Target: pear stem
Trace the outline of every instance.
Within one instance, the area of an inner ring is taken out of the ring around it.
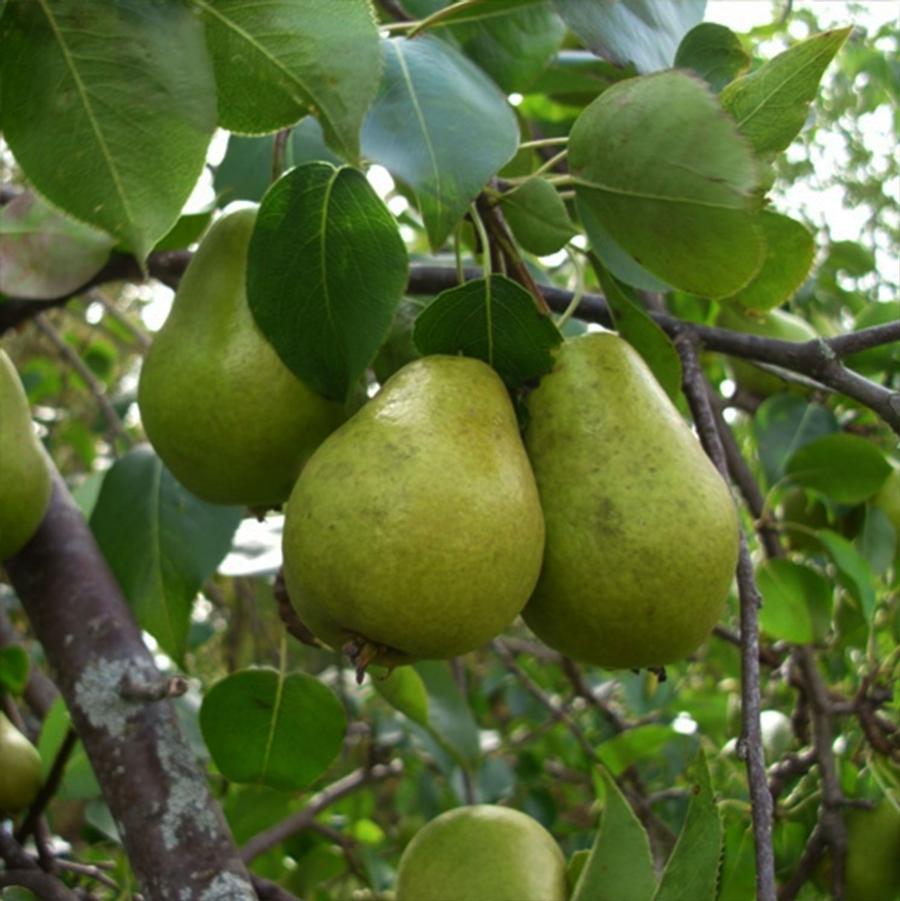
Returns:
[[[470,215],[481,245],[482,255],[482,262],[483,276],[485,281],[489,281],[492,273],[492,268],[490,244],[486,228],[477,210],[476,206],[473,203],[470,207]]]

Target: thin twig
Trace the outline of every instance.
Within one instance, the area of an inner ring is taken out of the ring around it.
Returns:
[[[67,732],[57,752],[47,778],[34,800],[24,820],[15,833],[16,840],[21,843],[30,835],[35,828],[39,818],[58,789],[70,756],[76,745],[78,740],[75,730],[70,727]]]

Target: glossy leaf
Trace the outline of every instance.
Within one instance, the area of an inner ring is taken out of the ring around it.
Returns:
[[[243,0],[190,0],[203,14],[218,89],[219,123],[224,128],[246,134],[262,134],[290,126],[311,110],[318,116],[329,141],[347,160],[355,161],[359,151],[359,134],[362,122],[377,89],[381,66],[378,35],[370,5],[364,0],[270,0],[264,3],[248,3]]]
[[[569,164],[575,176],[579,206],[587,206],[616,242],[642,266],[671,285],[696,294],[716,298],[734,293],[754,276],[762,264],[765,246],[750,197],[756,186],[756,167],[747,146],[724,116],[707,87],[694,77],[678,71],[627,80],[608,89],[582,113],[572,130],[569,145]]]
[[[873,573],[867,561],[860,555],[849,541],[831,530],[824,529],[816,531],[816,537],[831,557],[838,571],[840,581],[859,601],[867,623],[871,624],[874,616],[876,602]]]
[[[416,670],[409,666],[401,666],[386,674],[372,674],[372,684],[378,693],[392,706],[413,721],[426,728],[429,728],[429,707],[427,691],[424,682]]]
[[[4,691],[14,695],[21,695],[27,683],[30,667],[30,660],[28,654],[24,648],[15,644],[11,644],[0,648],[0,698]]]
[[[204,739],[216,765],[226,778],[239,783],[255,783],[287,791],[302,789],[319,777],[330,767],[340,751],[346,729],[346,719],[342,705],[334,693],[315,677],[300,673],[284,674],[271,669],[250,669],[231,674],[217,682],[205,695],[200,712],[200,724]]]
[[[414,666],[425,685],[429,701],[429,731],[440,744],[452,753],[456,760],[463,764],[470,765],[476,763],[480,755],[478,729],[468,703],[454,681],[448,664],[443,661],[421,661]]]
[[[523,11],[532,7],[546,5],[546,0],[470,0],[463,2],[448,0],[406,0],[404,6],[410,14],[423,19],[429,19],[428,28],[439,28],[464,23],[481,22],[507,16],[511,12]]]
[[[705,755],[701,752],[692,768],[692,797],[686,820],[663,873],[653,901],[683,901],[689,897],[692,901],[715,901],[723,830],[711,783],[709,770]]]
[[[656,757],[662,749],[677,739],[670,726],[654,724],[638,726],[616,735],[600,744],[597,748],[598,757],[615,777],[638,761]]]
[[[407,281],[407,254],[394,219],[361,172],[350,168],[336,168],[326,163],[309,163],[287,172],[266,193],[259,210],[248,253],[247,288],[248,303],[260,329],[289,368],[310,387],[329,398],[342,402],[373,358],[386,335]]]
[[[729,84],[720,95],[723,106],[734,118],[740,131],[747,137],[758,154],[769,154],[784,150],[798,134],[806,121],[810,104],[815,98],[820,80],[826,68],[852,31],[852,27],[820,33],[790,48],[767,62],[755,71]]]
[[[83,285],[104,266],[115,242],[109,235],[58,213],[38,197],[30,193],[23,193],[4,206],[0,207],[0,292],[17,298],[50,299],[63,296]]]
[[[573,890],[571,901],[650,901],[657,885],[647,834],[613,779],[604,771],[602,775],[606,786],[606,794],[602,820],[588,859]]]
[[[784,476],[787,462],[797,449],[818,439],[838,431],[839,425],[833,413],[824,406],[809,403],[797,396],[788,394],[778,394],[767,399],[757,410],[753,426],[758,446],[758,452],[768,484],[773,485]]]
[[[817,490],[840,503],[857,504],[866,500],[876,493],[891,472],[891,466],[876,445],[860,436],[844,433],[839,433],[821,438],[796,450],[788,460],[785,472],[798,484]]]
[[[462,354],[480,359],[492,366],[510,387],[518,387],[550,370],[553,364],[552,351],[563,339],[552,320],[538,310],[534,297],[517,283],[503,276],[494,275],[488,280],[476,279],[442,292],[418,316],[414,330],[414,343],[423,354]]]
[[[66,212],[113,235],[140,258],[172,227],[200,174],[215,125],[215,86],[201,26],[184,2],[173,0],[146,0],[140,3],[112,3],[102,0],[12,0],[4,16],[0,62],[4,136],[22,169],[40,192]],[[52,152],[48,145],[48,135],[53,135]]]
[[[760,213],[759,222],[765,237],[766,249],[762,267],[749,283],[737,293],[721,301],[753,309],[766,311],[776,308],[792,297],[801,286],[808,275],[815,255],[815,243],[811,234],[804,225],[789,217],[769,211]]]
[[[856,548],[875,574],[884,574],[900,549],[900,537],[887,514],[878,506],[871,504],[867,506],[863,525],[855,541]]]
[[[671,67],[678,46],[684,34],[702,20],[706,0],[655,0],[652,4],[642,0],[618,0],[614,2],[598,2],[594,0],[555,0],[555,6],[571,29],[595,53],[617,64],[633,63],[639,72],[650,72]]]
[[[240,509],[210,505],[196,498],[178,483],[149,446],[139,446],[120,458],[107,473],[90,521],[92,530],[141,627],[152,635],[174,660],[181,661],[184,653],[194,600],[204,580],[210,576],[227,553],[241,517]]]
[[[426,34],[413,40],[399,38],[383,41],[385,71],[379,93],[362,130],[363,155],[380,164],[414,190],[432,248],[439,249],[487,181],[515,154],[518,143],[518,124],[503,94],[476,66],[445,42]]]
[[[616,329],[640,354],[668,396],[674,401],[681,394],[682,370],[680,358],[671,340],[621,284],[617,283],[605,270],[600,269],[598,274],[603,291],[614,319]]]
[[[504,194],[501,205],[504,216],[517,241],[525,250],[538,256],[549,255],[561,249],[576,233],[563,201],[552,185],[540,177],[529,179],[513,190]]]
[[[773,559],[765,562],[757,569],[756,578],[764,602],[759,614],[761,628],[771,637],[797,643],[809,643],[822,640],[827,633],[831,619],[832,589],[825,577],[810,567],[785,559]]]
[[[730,82],[749,68],[751,60],[737,36],[728,28],[722,25],[710,22],[702,22],[690,30],[681,41],[674,59],[674,67],[690,69],[706,81],[714,91],[719,92]]]

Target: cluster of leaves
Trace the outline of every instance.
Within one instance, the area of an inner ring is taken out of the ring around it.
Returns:
[[[247,4],[234,0],[110,4],[96,0],[0,0],[0,129],[7,148],[0,174],[28,189],[0,207],[0,306],[78,297],[10,341],[39,423],[142,627],[157,644],[162,665],[188,673],[204,688],[175,701],[239,844],[256,841],[253,870],[312,900],[390,889],[398,853],[420,825],[451,805],[472,801],[509,803],[548,825],[572,860],[573,898],[660,898],[747,898],[755,875],[746,775],[738,755],[740,650],[719,637],[666,675],[583,671],[529,640],[524,628],[464,661],[421,663],[357,685],[336,655],[286,641],[270,565],[241,536],[241,510],[211,507],[188,494],[141,438],[134,406],[135,370],[148,339],[140,320],[161,291],[131,284],[81,288],[126,254],[149,268],[193,245],[221,206],[236,199],[261,203],[248,264],[248,299],[260,328],[296,375],[325,396],[343,400],[400,344],[400,360],[419,353],[462,353],[483,358],[517,391],[547,370],[562,335],[587,324],[551,320],[532,285],[601,289],[621,333],[641,351],[667,391],[682,404],[679,355],[646,311],[656,303],[687,322],[712,323],[720,303],[769,310],[790,302],[824,333],[896,319],[896,304],[877,303],[872,245],[828,242],[813,273],[815,242],[807,226],[766,205],[776,174],[802,177],[802,165],[782,153],[801,132],[825,69],[845,43],[840,71],[824,95],[843,98],[831,115],[863,146],[851,123],[898,87],[882,53],[845,29],[818,34],[767,60],[754,59],[752,42],[702,20],[704,3],[661,0],[649,21],[638,3],[407,0],[402,7],[421,24],[381,32],[367,4],[358,0]],[[764,659],[763,707],[793,718],[792,730],[766,745],[772,772],[789,772],[774,826],[777,876],[788,881],[816,824],[821,777],[803,761],[811,743],[807,697],[793,680],[792,648],[816,647],[841,719],[837,758],[840,789],[848,798],[873,799],[897,784],[896,750],[883,719],[898,703],[871,697],[897,670],[897,514],[884,499],[895,441],[873,414],[851,401],[802,386],[763,399],[727,394],[728,363],[718,356],[704,363],[765,501],[751,518],[786,539],[788,555],[758,563]],[[110,860],[124,896],[132,890],[116,829],[81,748],[71,756],[51,811],[53,828],[85,861]],[[410,276],[479,260],[483,276],[402,303]],[[342,775],[370,772],[391,759],[404,769],[315,808]],[[869,350],[852,364],[874,380],[897,385],[897,350]],[[69,726],[59,701],[45,718],[38,747],[49,770]],[[27,667],[21,650],[1,651],[0,684],[15,697],[25,690]],[[315,811],[301,832],[267,844],[265,831],[307,808]],[[183,212],[200,174],[214,184],[215,201]],[[224,158],[208,167],[207,149],[217,127],[231,132]],[[363,171],[375,163],[389,171],[395,185],[381,197]],[[853,112],[849,100],[861,72],[877,83]],[[886,219],[886,204],[872,193],[881,175],[858,194]],[[727,637],[739,616],[735,596],[722,623]],[[21,619],[10,591],[0,601]]]

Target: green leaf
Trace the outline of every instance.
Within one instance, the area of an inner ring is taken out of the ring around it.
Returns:
[[[827,633],[831,621],[832,589],[828,581],[817,571],[807,566],[785,559],[775,559],[764,562],[757,570],[757,582],[764,602],[759,614],[761,628],[772,637],[800,644],[821,641]]]
[[[815,255],[815,243],[810,232],[803,224],[786,216],[769,211],[760,213],[759,222],[765,236],[766,250],[762,267],[749,283],[732,296],[722,299],[722,303],[735,303],[748,308],[767,311],[776,308],[795,294],[808,275]]]
[[[487,181],[515,155],[518,144],[518,124],[503,94],[475,65],[443,41],[426,35],[412,40],[399,38],[382,41],[386,64],[380,91],[362,129],[363,154],[369,159],[386,167],[393,175],[407,183],[415,192],[432,249],[439,249]]]
[[[551,319],[538,310],[534,297],[518,284],[503,276],[493,275],[489,280],[476,279],[442,292],[417,317],[414,330],[414,343],[423,354],[462,354],[480,359],[492,366],[510,387],[518,387],[550,370],[553,364],[552,351],[563,339]]]
[[[184,214],[179,218],[167,234],[162,237],[153,248],[153,252],[158,252],[176,250],[182,250],[197,242],[210,224],[215,207],[215,203],[210,203],[206,209]]]
[[[142,259],[175,222],[203,167],[208,144],[215,128],[215,83],[200,24],[184,3],[171,0],[111,3],[106,0],[12,0],[4,16],[0,60],[4,137],[22,168],[37,190],[66,212],[110,233]]]
[[[264,3],[248,3],[244,0],[190,0],[202,11],[218,89],[220,126],[249,135],[271,132],[291,125],[312,110],[320,120],[329,141],[347,160],[355,161],[359,154],[359,134],[363,119],[377,89],[381,66],[378,34],[370,5],[364,0],[268,0]]]
[[[255,783],[286,791],[302,789],[319,777],[330,767],[340,751],[346,730],[346,717],[341,703],[332,691],[313,676],[297,673],[286,675],[271,669],[249,669],[232,674],[220,680],[206,693],[200,712],[200,724],[204,739],[217,767],[227,779],[240,783]]]
[[[769,154],[784,150],[798,134],[806,121],[810,104],[815,98],[820,80],[826,68],[852,31],[851,27],[820,33],[779,54],[755,71],[729,84],[720,95],[723,106],[734,118],[740,131],[748,138],[757,154]]]
[[[592,51],[616,64],[633,63],[639,72],[649,72],[670,67],[682,36],[702,20],[706,0],[655,0],[651,5],[644,0],[618,0],[612,3],[593,0],[555,0],[555,6],[571,29]]]
[[[29,657],[25,649],[18,645],[13,644],[0,648],[0,697],[4,691],[14,695],[21,695],[27,683],[30,667]]]
[[[545,94],[559,97],[582,103],[587,103],[594,99],[604,90],[612,84],[633,76],[634,72],[630,67],[625,68],[615,66],[586,51],[564,49],[557,53],[534,83],[529,88],[529,94]]]
[[[900,538],[887,514],[878,506],[871,504],[867,506],[863,525],[855,541],[856,549],[867,562],[875,574],[882,575],[889,569],[897,551],[897,543]]]
[[[581,113],[570,134],[569,162],[576,179],[576,195],[624,250],[654,275],[680,289],[712,298],[730,295],[745,285],[761,267],[765,245],[750,198],[756,186],[756,166],[748,149],[722,111],[704,83],[678,70],[629,80],[611,87]]]
[[[629,729],[600,744],[597,749],[598,757],[614,776],[617,776],[637,761],[655,757],[665,747],[678,739],[669,726],[650,724]]]
[[[240,509],[210,505],[196,498],[178,483],[149,446],[139,446],[117,461],[107,473],[90,521],[94,535],[134,612],[140,626],[154,637],[165,652],[178,662],[182,661],[189,627],[193,602],[204,580],[213,573],[230,548],[232,539],[241,518]]]
[[[685,823],[663,873],[653,901],[711,901],[715,900],[722,840],[722,825],[712,789],[706,757],[701,750],[693,769],[692,798]]]
[[[477,763],[480,753],[478,728],[469,705],[454,681],[448,664],[443,661],[419,661],[414,667],[423,681],[427,690],[429,703],[429,733],[463,765],[471,765]]]
[[[702,22],[690,30],[681,41],[674,59],[674,67],[690,69],[706,81],[714,91],[719,92],[730,82],[749,68],[751,59],[743,47],[738,37],[728,28],[719,24],[708,22]]]
[[[0,292],[17,298],[50,299],[63,296],[80,287],[103,268],[115,242],[109,235],[59,214],[37,196],[25,192],[0,208]]]
[[[327,163],[309,163],[287,172],[268,190],[260,206],[248,253],[247,288],[248,303],[259,327],[286,365],[306,384],[328,398],[343,401],[384,340],[407,281],[408,256],[394,219],[361,172],[347,167],[336,168]]]
[[[78,801],[91,800],[101,797],[101,790],[82,743],[77,741],[66,763],[62,782],[54,797],[59,800]],[[63,697],[58,697],[53,703],[43,722],[37,746],[42,762],[43,776],[46,780],[71,725],[71,719]]]
[[[571,897],[571,901],[650,901],[657,885],[647,834],[609,773],[602,772],[606,787],[606,797],[602,820],[592,849]]]
[[[797,396],[788,394],[778,394],[769,398],[760,405],[754,418],[753,428],[757,442],[759,457],[769,485],[773,485],[784,476],[786,464],[797,449],[818,439],[838,431],[839,425],[833,413],[824,406],[809,403]]]
[[[828,529],[817,531],[815,537],[821,543],[832,559],[838,571],[839,581],[859,600],[866,622],[871,625],[875,613],[876,599],[874,588],[874,576],[868,563],[845,538]]]
[[[821,438],[798,449],[788,459],[785,471],[796,483],[817,490],[839,503],[856,504],[863,502],[875,494],[892,471],[890,464],[876,445],[865,438],[847,433],[838,433]]]
[[[240,199],[260,201],[272,182],[274,136],[254,137],[230,135],[226,153],[215,174],[214,185],[216,192],[227,202]],[[290,137],[285,148],[285,169],[316,161],[323,161],[337,165],[341,162],[326,146],[319,121],[309,115],[291,129]]]
[[[376,691],[392,706],[413,721],[426,728],[429,728],[429,707],[427,691],[424,682],[416,670],[409,666],[401,666],[385,675],[372,674],[372,683]]]
[[[439,13],[427,27],[437,28],[464,23],[481,22],[504,17],[513,12],[526,10],[531,7],[546,5],[546,0],[470,0],[463,2],[448,0],[405,0],[405,8],[411,15],[424,19]]]
[[[640,354],[662,387],[674,402],[681,393],[682,369],[679,355],[670,339],[623,286],[618,283],[600,266],[598,274],[606,299],[613,316],[616,329]]]
[[[501,203],[503,214],[516,239],[523,249],[538,256],[549,255],[561,249],[576,233],[563,201],[553,186],[539,177],[529,179],[513,190],[504,194]]]

